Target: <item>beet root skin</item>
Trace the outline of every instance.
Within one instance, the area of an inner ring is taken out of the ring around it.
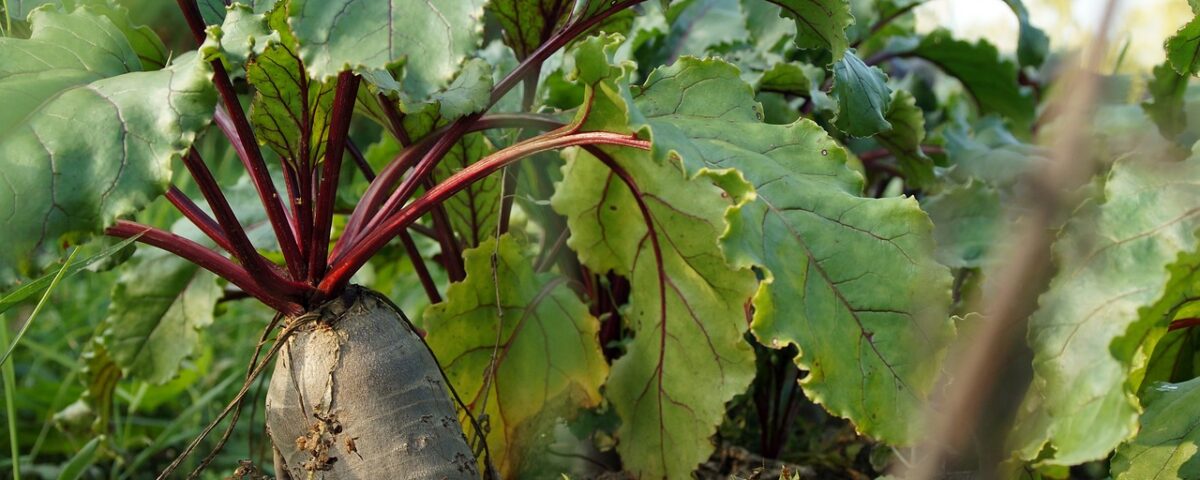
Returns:
[[[345,479],[405,478],[410,479],[479,479],[478,466],[464,435],[437,364],[415,332],[384,297],[368,290],[353,287],[347,294],[294,321],[310,322],[298,328],[279,352],[266,399],[267,425],[275,450],[276,477],[302,479]]]

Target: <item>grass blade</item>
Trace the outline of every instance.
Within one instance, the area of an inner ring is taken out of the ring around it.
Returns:
[[[99,445],[105,436],[97,436],[84,445],[80,451],[76,453],[64,467],[58,476],[58,480],[76,480],[83,474],[85,470],[95,462],[97,455]]]
[[[0,368],[0,374],[3,378],[5,407],[9,432],[12,460],[12,479],[20,480],[20,459],[19,452],[20,448],[15,405],[15,374],[12,364],[2,364]],[[0,312],[0,343],[8,344],[8,323],[4,315]]]
[[[0,313],[3,313],[19,303],[48,287],[60,273],[65,278],[75,274],[84,269],[118,252],[141,237],[137,235],[124,240],[107,248],[93,256],[73,265],[68,261],[63,270],[54,274],[49,274],[28,283],[0,298]]]
[[[10,345],[7,339],[7,330],[4,335],[3,343],[9,345],[4,354],[0,359],[0,365],[4,365],[44,305],[50,294],[54,289],[70,266],[79,249],[77,246],[68,257],[66,261],[53,278],[32,312],[28,318],[21,327]]]

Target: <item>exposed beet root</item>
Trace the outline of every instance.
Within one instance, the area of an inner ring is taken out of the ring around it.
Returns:
[[[375,292],[353,287],[344,296],[292,321],[310,322],[296,330],[279,353],[266,399],[267,425],[275,450],[276,475],[281,479],[319,479],[479,479],[476,460],[466,440],[436,362],[417,335],[387,300]]]

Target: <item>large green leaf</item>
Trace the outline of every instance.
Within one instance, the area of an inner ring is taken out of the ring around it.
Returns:
[[[726,253],[741,264],[764,266],[769,273],[755,298],[754,332],[765,344],[778,347],[795,342],[800,348],[797,364],[810,372],[802,383],[808,395],[835,414],[852,419],[862,432],[893,443],[910,442],[908,424],[932,386],[940,359],[954,331],[945,311],[949,302],[949,277],[945,269],[934,262],[930,221],[911,198],[872,199],[860,197],[862,178],[845,166],[846,152],[812,122],[804,120],[788,126],[766,126],[743,113],[694,136],[712,135],[701,150],[712,164],[736,167],[755,185],[757,200],[730,216],[731,226],[725,240]],[[690,94],[734,91],[731,82],[724,85],[711,78],[705,83],[692,83]]]
[[[215,276],[193,264],[178,258],[167,252],[155,249],[141,249],[134,257],[134,264],[123,271],[112,292],[112,298],[101,339],[109,355],[128,377],[136,378],[154,384],[162,384],[174,377],[181,361],[191,355],[199,339],[198,330],[212,323],[215,305],[222,293]]]
[[[1200,478],[1200,465],[1196,460],[1200,436],[1200,378],[1180,383],[1164,383],[1153,386],[1145,398],[1146,410],[1140,419],[1140,430],[1134,438],[1119,448],[1112,462],[1112,474],[1116,479],[1147,480]]]
[[[749,270],[728,267],[716,241],[725,226],[722,216],[731,205],[710,177],[702,176],[689,180],[676,164],[652,161],[647,155],[614,155],[616,161],[635,178],[640,195],[635,195],[600,161],[581,151],[564,168],[564,180],[551,201],[556,210],[567,216],[572,235],[567,244],[578,253],[584,264],[596,271],[610,270],[630,278],[632,297],[623,312],[635,336],[624,355],[614,363],[606,394],[621,420],[618,449],[627,469],[646,478],[683,478],[713,452],[710,438],[723,416],[725,402],[744,391],[754,374],[753,355],[741,336],[746,326],[743,307],[753,290],[753,276]],[[654,234],[640,221],[639,201],[649,208]],[[655,242],[661,250],[661,257],[656,255]]]
[[[796,361],[810,372],[804,383],[807,392],[836,414],[853,419],[862,431],[897,444],[909,440],[907,422],[933,384],[937,362],[954,331],[945,310],[949,302],[949,273],[934,261],[931,223],[913,199],[862,199],[862,177],[845,166],[846,152],[818,126],[807,119],[790,125],[762,124],[751,88],[740,79],[736,68],[718,60],[685,59],[651,73],[643,85],[631,92],[599,87],[590,119],[626,114],[641,136],[648,130],[656,161],[679,161],[692,176],[718,169],[734,168],[755,187],[757,200],[729,214],[730,230],[724,239],[725,252],[742,267],[757,265],[766,268],[767,277],[755,299],[754,331],[767,345],[799,344],[802,355]],[[623,251],[614,234],[606,231],[605,241],[577,250],[587,266],[604,271]],[[739,195],[723,183],[732,199]],[[558,196],[569,195],[565,184]]]
[[[887,76],[879,69],[865,64],[853,51],[849,51],[841,60],[834,64],[834,76],[833,93],[837,100],[839,109],[835,123],[838,129],[852,136],[865,137],[881,132],[891,130],[892,126],[886,117],[891,101],[891,90],[886,84]]]
[[[210,118],[216,98],[208,85],[209,71],[195,54],[182,55],[164,70],[144,72],[136,51],[112,21],[83,7],[67,14],[45,6],[30,14],[33,28],[31,39],[0,38],[0,89],[7,103],[0,113],[0,184],[0,221],[8,244],[0,256],[0,283],[11,281],[15,274],[24,274],[53,257],[61,240],[73,241],[102,230],[118,216],[130,214],[164,191],[170,178],[170,161],[183,152]]]
[[[1035,383],[1027,402],[1036,407],[1020,441],[1022,456],[1050,465],[1070,465],[1101,458],[1136,431],[1140,407],[1136,397],[1147,356],[1175,309],[1194,293],[1196,262],[1179,256],[1200,246],[1194,234],[1200,226],[1200,188],[1195,180],[1200,178],[1200,154],[1195,153],[1184,162],[1117,162],[1105,183],[1102,203],[1093,203],[1080,210],[1069,223],[1055,247],[1059,273],[1040,300],[1040,309],[1030,320],[1029,341],[1034,353]]]
[[[322,0],[290,0],[289,21],[300,43],[299,56],[313,79],[325,80],[344,70],[383,70],[402,61],[404,68],[403,86],[408,93],[419,99],[446,85],[457,71],[466,56],[477,48],[482,28],[483,0],[342,0],[333,2]]]
[[[839,61],[849,46],[846,30],[854,21],[848,0],[766,0],[781,7],[783,16],[795,19],[797,30],[795,40],[797,47],[808,49],[826,49],[831,51],[834,63]]]
[[[464,252],[466,280],[450,285],[445,302],[431,306],[424,314],[428,342],[441,361],[452,384],[478,417],[487,414],[491,428],[487,441],[494,462],[504,474],[517,478],[526,457],[548,454],[529,449],[538,437],[548,433],[541,422],[559,416],[572,417],[581,408],[596,407],[601,399],[599,389],[609,371],[597,339],[599,324],[561,276],[533,272],[533,258],[525,255],[515,238],[505,234],[497,240],[493,237]]]
[[[1031,95],[1018,85],[1018,70],[1016,64],[1001,57],[998,50],[988,42],[979,39],[975,44],[953,38],[948,31],[939,29],[927,35],[912,49],[906,52],[929,61],[961,82],[965,91],[976,102],[982,114],[997,113],[1012,120],[1018,127],[1029,125],[1033,120],[1035,112],[1035,102]]]
[[[675,151],[674,134],[666,122],[639,129],[656,144],[654,153],[620,148],[606,149],[612,160],[632,178],[632,188],[599,160],[582,151],[569,156],[562,180],[550,202],[556,211],[566,216],[571,233],[568,244],[592,272],[611,271],[630,280],[632,294],[621,315],[635,334],[624,355],[615,361],[606,389],[607,398],[622,421],[617,448],[628,471],[646,478],[684,478],[714,450],[710,438],[723,417],[725,402],[745,390],[754,373],[753,355],[741,336],[746,328],[744,307],[754,290],[754,277],[750,269],[731,267],[725,260],[717,241],[726,228],[724,214],[747,196],[747,186],[735,175],[724,175],[702,168],[696,173],[685,173],[682,163],[701,160],[691,152]],[[580,120],[582,129],[631,132],[630,117],[641,117],[632,107],[626,78],[633,66],[610,67],[608,55],[613,45],[610,38],[585,40],[575,52],[576,77],[587,86],[591,107]],[[709,112],[719,113],[724,105],[714,104]],[[677,66],[695,62],[685,58]]]

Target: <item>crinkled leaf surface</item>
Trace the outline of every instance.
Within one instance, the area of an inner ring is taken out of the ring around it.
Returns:
[[[529,450],[537,436],[548,434],[530,425],[541,416],[573,416],[579,409],[597,406],[601,399],[599,389],[609,371],[596,336],[600,325],[569,287],[565,278],[549,273],[535,274],[532,265],[534,258],[524,255],[522,248],[511,235],[503,235],[498,240],[493,237],[464,252],[467,275],[464,281],[450,285],[445,302],[431,306],[424,314],[428,342],[438,356],[452,384],[477,416],[486,413],[492,428],[487,438],[494,463],[507,475],[518,478],[524,458],[548,454]]]
[[[834,64],[834,77],[833,92],[839,107],[835,124],[838,129],[852,136],[865,137],[881,132],[891,130],[892,126],[886,117],[891,101],[891,89],[886,85],[887,76],[876,67],[866,65],[853,51],[849,51],[841,60]]]
[[[1152,386],[1145,398],[1146,410],[1140,417],[1140,429],[1136,436],[1118,449],[1113,460],[1112,473],[1115,479],[1147,480],[1200,478],[1200,466],[1195,457],[1200,450],[1197,446],[1200,438],[1200,378],[1180,383],[1163,383]]]
[[[118,216],[130,214],[164,191],[170,176],[170,160],[184,151],[211,116],[215,99],[208,83],[209,71],[195,54],[180,56],[165,70],[144,72],[137,53],[112,21],[85,8],[66,13],[45,7],[31,13],[33,32],[30,39],[0,38],[0,89],[8,103],[0,112],[0,175],[0,225],[8,242],[0,259],[0,284],[41,264],[62,239],[76,239],[100,231]]]
[[[851,418],[863,432],[897,444],[908,441],[907,422],[932,385],[939,357],[954,331],[945,310],[949,302],[949,276],[934,260],[930,221],[911,198],[873,199],[861,198],[862,177],[845,166],[846,153],[816,124],[806,120],[789,125],[765,125],[758,120],[750,88],[739,80],[733,67],[719,62],[684,61],[651,75],[638,97],[638,105],[649,120],[678,127],[694,146],[683,155],[711,168],[735,167],[755,186],[757,200],[730,214],[730,230],[723,241],[726,253],[740,265],[758,265],[770,272],[755,298],[754,333],[768,345],[798,344],[802,353],[796,363],[810,372],[803,384],[808,395],[836,414]]]
[[[199,329],[212,324],[215,304],[222,294],[215,276],[193,264],[178,258],[167,252],[155,249],[141,249],[134,257],[135,264],[124,270],[114,289],[101,340],[109,355],[126,375],[154,384],[165,383],[176,375],[180,362],[193,353],[199,338]]]
[[[805,49],[827,49],[831,51],[834,63],[839,61],[849,46],[846,30],[854,21],[848,0],[767,0],[781,7],[783,16],[794,19],[796,23],[795,45]]]
[[[290,0],[289,21],[300,44],[299,56],[314,79],[327,79],[346,69],[361,70],[383,70],[399,62],[404,64],[403,86],[406,92],[419,100],[446,85],[452,78],[467,55],[477,48],[482,28],[483,0]]]
[[[400,113],[426,115],[435,114],[439,120],[448,122],[469,114],[482,111],[490,105],[490,97],[493,86],[493,73],[490,64],[482,59],[474,58],[466,61],[448,86],[431,94],[421,100],[416,99],[407,93],[388,70],[375,70],[363,75],[372,87],[360,89],[358,108],[385,127],[390,128],[389,119],[377,102],[385,101],[393,102]],[[420,132],[421,136],[428,132]]]
[[[734,167],[755,187],[757,199],[729,215],[730,229],[724,240],[725,252],[741,266],[759,265],[770,272],[755,298],[754,332],[769,345],[799,344],[802,354],[796,361],[810,373],[804,383],[807,393],[839,416],[852,418],[863,432],[898,444],[908,440],[908,420],[933,384],[939,359],[954,330],[946,313],[949,297],[949,273],[933,260],[932,225],[913,199],[862,199],[862,177],[845,166],[846,152],[817,125],[807,120],[788,125],[762,124],[750,86],[741,81],[735,67],[717,60],[685,59],[651,73],[643,86],[623,96],[626,107],[605,107],[600,99],[622,98],[605,90],[592,107],[593,118],[610,110],[630,109],[629,117],[639,119],[652,134],[655,158],[679,158],[691,174]],[[599,256],[609,255],[607,249],[591,245],[585,249]]]
[[[1135,432],[1140,409],[1135,393],[1139,387],[1143,350],[1148,352],[1170,319],[1166,316],[1187,297],[1195,264],[1176,264],[1181,253],[1193,251],[1200,245],[1194,234],[1200,226],[1200,189],[1195,180],[1200,177],[1200,156],[1196,152],[1184,162],[1118,162],[1113,168],[1104,187],[1103,202],[1083,208],[1069,223],[1055,247],[1059,273],[1039,302],[1041,307],[1030,320],[1029,341],[1034,353],[1035,382],[1027,402],[1038,407],[1020,444],[1023,457],[1033,459],[1045,450],[1040,462],[1049,465],[1072,465],[1102,457]]]
[[[581,262],[595,272],[611,271],[630,279],[632,296],[622,315],[635,334],[624,355],[614,362],[605,395],[622,420],[617,448],[628,471],[646,478],[684,478],[714,450],[709,438],[723,417],[725,402],[746,389],[754,373],[753,355],[741,336],[746,328],[744,306],[753,292],[755,278],[749,269],[728,266],[718,244],[719,237],[726,229],[724,214],[747,194],[742,180],[709,172],[685,173],[678,154],[667,154],[676,145],[665,139],[674,133],[660,131],[657,124],[645,128],[660,150],[652,153],[624,148],[605,149],[610,157],[634,179],[632,189],[597,159],[581,151],[569,156],[562,180],[550,202],[556,211],[566,216],[572,233],[567,244],[579,255]],[[612,68],[602,39],[594,38],[583,42],[575,52],[576,77],[588,86],[588,98],[594,101],[580,128],[622,132],[630,132],[630,118],[640,114],[628,110],[629,87],[622,80],[632,67]],[[677,66],[694,62],[685,58]],[[732,195],[716,183],[736,192]]]
[[[288,35],[283,11],[278,9],[273,13],[257,13],[247,5],[236,3],[229,7],[222,23],[208,27],[206,31],[208,35],[200,50],[207,60],[224,59],[227,63],[230,71],[240,73],[242,68],[249,59],[262,54],[269,46],[280,43],[280,35]],[[289,37],[290,43],[294,43],[294,39]]]

